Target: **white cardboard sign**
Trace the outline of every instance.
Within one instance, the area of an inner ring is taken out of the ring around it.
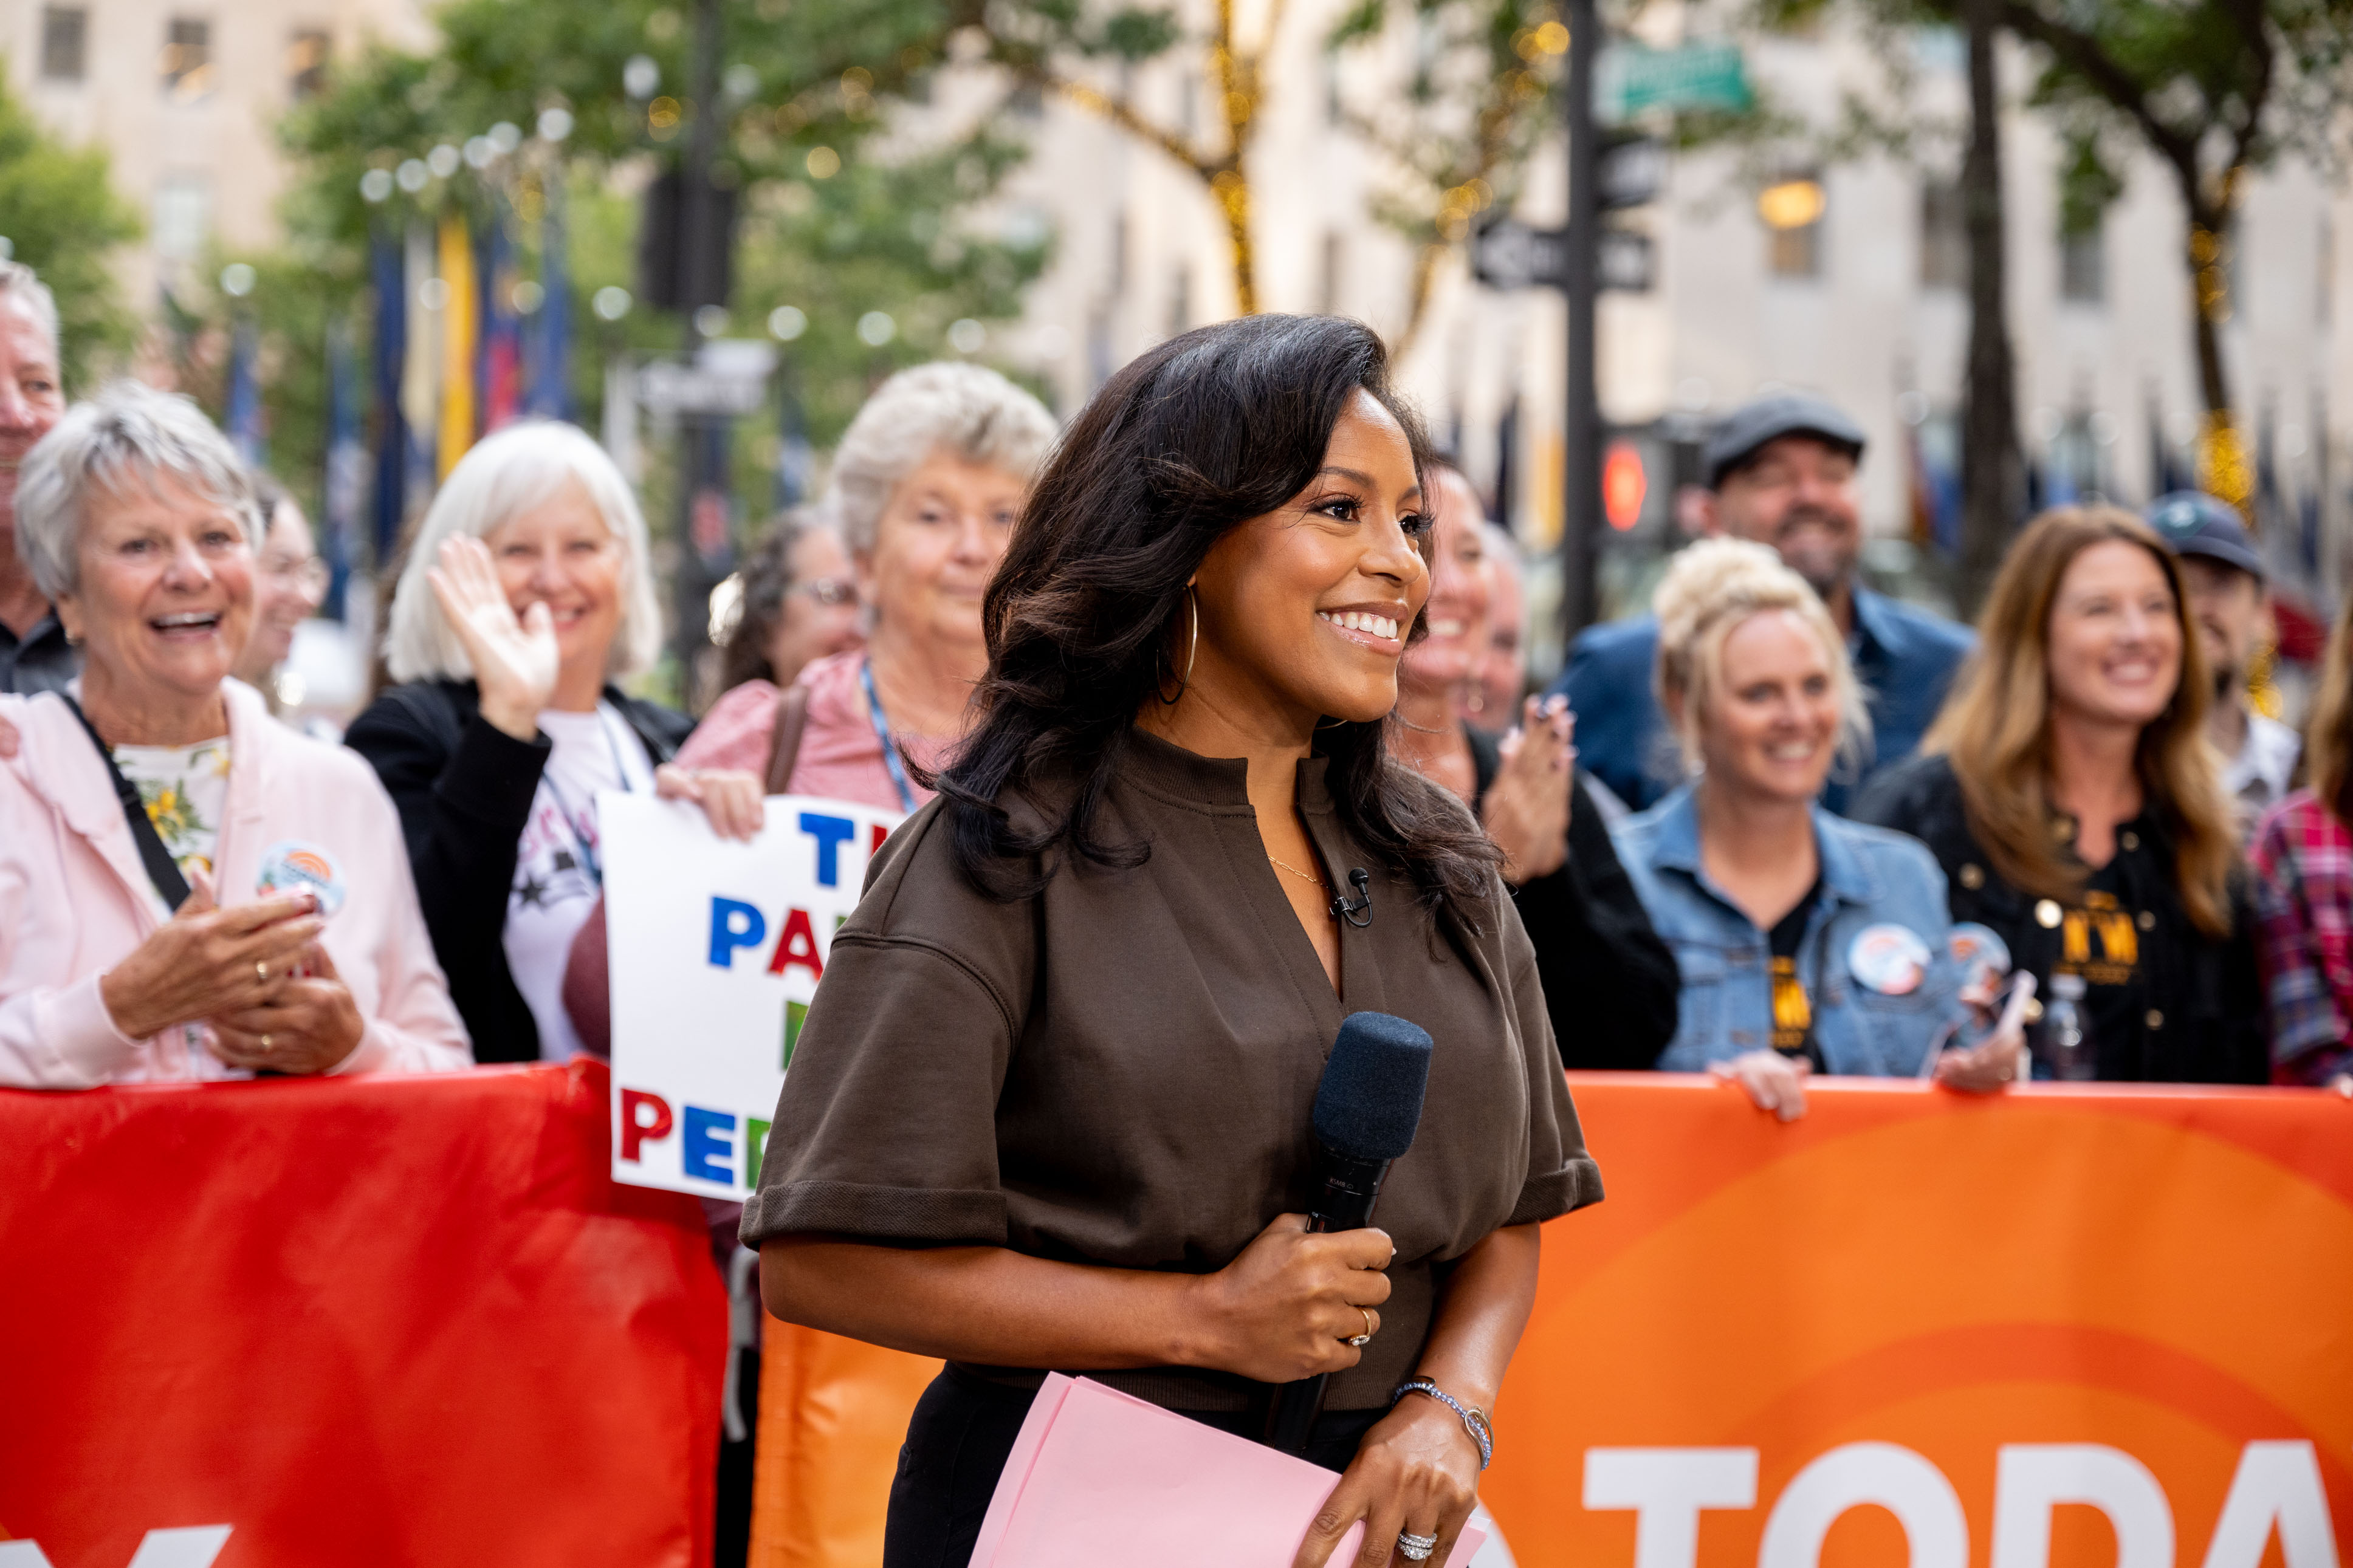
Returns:
[[[598,795],[598,822],[604,856],[612,1023],[613,1174],[620,1182],[740,1202],[757,1183],[761,1155],[791,1054],[839,925],[856,909],[870,858],[901,816],[869,806],[818,797],[771,796],[762,834],[749,844],[718,838],[696,805],[608,791]]]

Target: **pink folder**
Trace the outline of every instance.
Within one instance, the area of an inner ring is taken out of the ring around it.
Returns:
[[[1333,1471],[1197,1422],[1098,1384],[1057,1373],[1048,1375],[1015,1443],[970,1559],[971,1568],[1288,1568],[1319,1508],[1340,1478]],[[1444,1568],[1464,1568],[1485,1537],[1478,1529],[1467,1526]],[[1338,1568],[1351,1563],[1363,1531],[1359,1523],[1342,1540],[1328,1561]]]

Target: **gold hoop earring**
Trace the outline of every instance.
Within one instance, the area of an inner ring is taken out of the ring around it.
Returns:
[[[1198,653],[1198,601],[1188,584],[1187,595],[1190,616],[1190,633],[1187,663],[1180,678],[1178,689],[1175,697],[1162,696],[1155,685],[1155,697],[1163,706],[1173,707],[1180,700],[1189,686],[1189,679]]]
[[[1180,687],[1180,695],[1184,688],[1189,685],[1189,679],[1198,653],[1198,593],[1188,587],[1187,595],[1190,613],[1190,635],[1187,667]]]

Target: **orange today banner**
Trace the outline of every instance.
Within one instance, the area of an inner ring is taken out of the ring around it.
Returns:
[[[2315,1091],[2038,1087],[1983,1100],[1883,1079],[1817,1082],[1807,1118],[1786,1127],[1751,1110],[1737,1089],[1663,1075],[1571,1075],[1577,1101],[1609,1194],[1605,1204],[1547,1226],[1539,1299],[1497,1411],[1498,1456],[1481,1489],[1521,1568],[2345,1568],[2353,1563],[2353,1101]],[[878,1561],[892,1457],[931,1364],[773,1323],[762,1403],[761,1484],[752,1562],[761,1568],[869,1568]]]

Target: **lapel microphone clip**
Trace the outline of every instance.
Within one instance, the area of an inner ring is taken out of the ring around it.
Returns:
[[[1348,880],[1356,889],[1356,898],[1335,897],[1331,906],[1332,915],[1358,929],[1368,928],[1372,921],[1372,901],[1369,892],[1369,873],[1365,868],[1355,868],[1348,872]]]

